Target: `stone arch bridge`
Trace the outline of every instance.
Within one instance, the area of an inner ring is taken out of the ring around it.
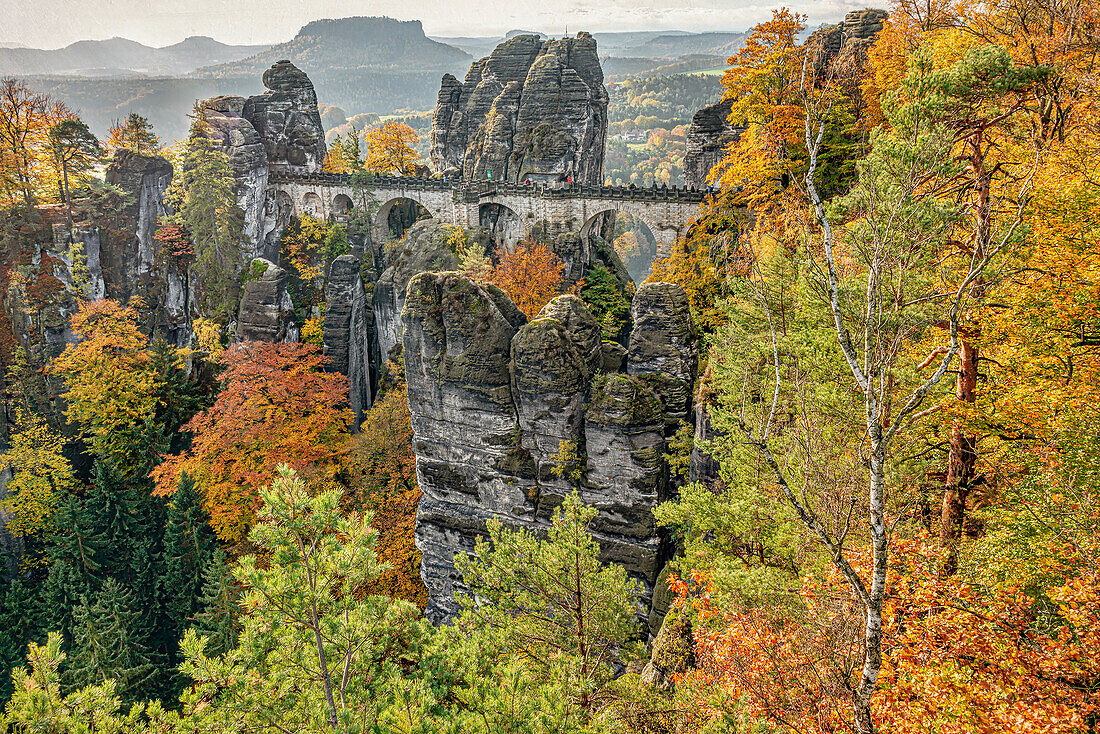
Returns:
[[[388,233],[388,216],[395,204],[404,200],[414,201],[442,221],[467,227],[480,226],[487,210],[507,212],[511,244],[529,235],[533,226],[540,221],[550,222],[560,228],[587,234],[603,213],[624,212],[645,223],[655,237],[658,257],[667,256],[678,236],[683,234],[705,195],[702,191],[677,188],[639,188],[576,185],[559,187],[479,182],[452,183],[436,178],[368,176],[353,188],[351,175],[329,173],[297,174],[271,173],[268,187],[281,213],[308,214],[319,218],[340,217],[368,194],[379,207],[374,217],[374,231],[383,240]]]

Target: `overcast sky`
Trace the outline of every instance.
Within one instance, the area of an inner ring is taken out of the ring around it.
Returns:
[[[536,30],[556,35],[565,32],[655,29],[710,30],[742,30],[769,16],[773,6],[754,0],[418,0],[123,0],[0,0],[0,41],[42,48],[59,48],[77,40],[125,37],[158,47],[174,43],[190,35],[204,35],[234,44],[273,44],[290,39],[302,25],[314,19],[366,15],[384,15],[405,20],[420,19],[428,35],[497,35],[512,29]],[[865,2],[845,0],[798,0],[784,4],[807,14],[811,25],[838,19],[848,10],[869,5]]]

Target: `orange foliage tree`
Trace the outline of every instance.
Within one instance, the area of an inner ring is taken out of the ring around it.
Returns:
[[[260,506],[258,490],[272,482],[278,464],[287,463],[309,481],[324,485],[334,480],[344,455],[350,413],[346,406],[346,377],[322,371],[325,360],[315,346],[303,344],[274,344],[250,342],[222,352],[218,361],[227,369],[222,378],[223,389],[213,406],[196,415],[184,428],[195,436],[189,450],[166,459],[153,473],[159,495],[174,493],[181,473],[186,472],[201,486],[213,529],[225,542],[243,541],[251,527],[255,510]]]
[[[1031,578],[994,582],[942,574],[942,553],[935,542],[926,537],[896,542],[884,610],[885,662],[871,708],[877,729],[905,734],[997,734],[1008,731],[1059,734],[1087,731],[1100,714],[1100,576],[1092,549],[1057,545],[1047,551],[1060,558],[1047,569],[1047,582],[1037,593]],[[681,605],[692,606],[699,622],[695,635],[697,667],[680,681],[689,701],[711,719],[735,719],[746,727],[763,721],[789,731],[831,734],[850,731],[846,716],[859,660],[860,615],[847,601],[842,579],[834,573],[821,580],[803,579],[797,608],[731,610],[715,600],[706,575],[697,573],[690,582],[673,582]]]
[[[427,603],[427,591],[420,578],[420,552],[415,548],[413,536],[416,514],[421,494],[416,482],[415,458],[410,414],[405,383],[401,381],[386,391],[368,413],[358,433],[350,439],[347,463],[350,481],[344,504],[351,510],[372,512],[371,526],[380,533],[375,549],[378,559],[391,566],[367,584],[366,592],[408,600],[422,607]],[[398,368],[391,366],[391,373],[398,374]]]
[[[512,251],[505,249],[501,254],[499,263],[488,278],[490,282],[502,289],[528,319],[534,318],[549,301],[566,290],[563,276],[565,267],[561,259],[546,245],[532,240],[519,243]]]

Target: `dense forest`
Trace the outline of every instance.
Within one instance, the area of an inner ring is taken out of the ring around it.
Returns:
[[[653,513],[677,549],[664,591],[671,607],[652,639],[639,616],[637,584],[618,563],[600,563],[598,510],[566,497],[542,536],[489,520],[474,551],[456,556],[461,611],[448,625],[429,625],[413,530],[420,496],[404,367],[399,350],[386,356],[375,402],[356,427],[344,375],[326,370],[322,331],[328,266],[354,247],[374,249],[381,263],[410,258],[408,238],[371,244],[359,211],[340,221],[293,217],[277,243],[301,326],[300,341],[266,343],[233,338],[240,291],[265,272],[241,260],[243,222],[230,163],[196,112],[187,141],[166,151],[140,115],[117,123],[103,142],[67,107],[10,79],[0,89],[0,280],[5,296],[0,332],[4,401],[0,549],[0,721],[11,732],[401,732],[699,734],[720,732],[1085,733],[1100,727],[1100,356],[1100,10],[1084,2],[897,2],[874,42],[828,46],[787,8],[753,29],[720,81],[739,135],[713,174],[720,185],[670,254],[654,264],[648,280],[682,285],[702,344],[694,427],[681,425],[663,458],[677,491]],[[196,282],[189,343],[168,342],[143,297],[105,299],[89,273],[81,227],[121,246],[134,238],[133,203],[109,173],[136,156],[153,166],[163,152],[176,169],[156,231],[158,271]],[[595,316],[604,341],[622,340],[632,294],[601,264],[570,284],[548,233],[496,252],[474,233],[439,224],[446,256],[471,281],[498,288],[529,319],[557,294],[574,293]],[[357,174],[412,171],[417,130],[395,119],[360,132],[334,107],[327,119],[346,126],[325,167]],[[646,113],[675,125],[646,143],[673,156],[682,107],[712,102],[703,77],[682,78],[683,103],[646,84],[630,92],[615,123]],[[580,487],[582,459],[562,445],[555,475]],[[377,262],[363,262],[364,280],[377,281]]]

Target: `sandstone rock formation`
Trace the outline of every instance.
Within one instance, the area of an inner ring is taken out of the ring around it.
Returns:
[[[90,241],[85,240],[85,251],[90,275],[94,275],[97,250],[105,288],[105,296],[126,304],[133,296],[141,296],[150,313],[153,330],[178,346],[187,344],[191,337],[189,308],[192,301],[191,284],[186,274],[160,258],[154,238],[159,218],[169,213],[163,199],[173,176],[172,165],[160,156],[143,156],[123,149],[115,154],[106,171],[106,182],[117,186],[129,194],[132,200],[123,213],[131,223],[132,237],[109,234],[105,243],[101,234],[98,247]]]
[[[492,180],[519,183],[530,178],[533,182],[562,181],[568,176],[581,183],[601,183],[606,136],[608,99],[594,39],[588,33],[579,33],[575,38],[542,40],[538,35],[517,35],[496,48],[489,56],[474,63],[462,83],[448,73],[443,79],[433,117],[430,159],[434,168],[450,177],[484,180],[491,171]]]
[[[645,283],[638,288],[631,307],[634,326],[630,336],[627,353],[627,372],[640,378],[650,386],[660,398],[669,428],[673,432],[679,421],[688,419],[698,360],[697,337],[686,293],[680,286],[667,283]]]
[[[206,100],[203,104],[203,118],[206,124],[205,132],[228,156],[237,186],[238,202],[245,214],[244,233],[253,246],[250,257],[275,257],[276,253],[265,252],[259,244],[263,242],[264,212],[269,174],[269,167],[264,141],[251,122],[242,116],[246,102],[245,98],[237,96],[223,96]]]
[[[355,426],[360,425],[371,404],[372,396],[370,336],[371,330],[369,323],[373,316],[360,271],[360,261],[350,254],[335,259],[331,265],[325,291],[326,303],[323,334],[324,354],[331,360],[327,369],[346,375],[349,379],[349,405],[355,415]]]
[[[664,460],[667,407],[650,383],[667,390],[667,382],[694,378],[694,330],[681,319],[686,297],[678,285],[652,284],[639,293],[635,308],[641,322],[632,341],[638,374],[603,374],[599,370],[623,365],[623,349],[610,350],[600,343],[599,326],[579,298],[569,295],[554,298],[529,324],[498,288],[477,286],[458,273],[423,273],[410,281],[403,309],[405,363],[419,484],[423,493],[416,528],[416,543],[422,554],[422,576],[431,596],[426,615],[437,623],[457,612],[454,594],[462,588],[453,564],[454,553],[469,551],[490,518],[541,532],[549,525],[553,511],[572,490],[601,512],[591,528],[605,560],[621,563],[644,587],[641,602],[647,611],[667,550],[650,511],[668,495],[667,470]],[[562,473],[562,456],[573,455]],[[671,309],[663,318],[654,311]]]
[[[731,101],[724,100],[703,108],[696,112],[686,132],[686,150],[684,158],[684,174],[686,185],[701,189],[708,187],[708,177],[711,171],[721,160],[726,146],[738,139],[743,131],[729,124],[728,119],[731,109]]]
[[[451,235],[445,224],[433,219],[425,219],[415,223],[406,233],[403,247],[395,255],[375,284],[373,295],[373,307],[378,345],[381,358],[385,360],[391,349],[400,342],[403,329],[401,317],[408,283],[414,276],[427,271],[447,271],[456,269],[459,265],[458,257],[452,250],[448,241]]]
[[[250,273],[262,269],[262,274],[257,278],[247,280],[242,287],[237,327],[237,336],[242,341],[284,342],[298,340],[298,327],[294,321],[293,306],[288,290],[289,272],[267,260],[257,258],[249,267]]]
[[[306,74],[288,61],[282,59],[264,72],[262,80],[268,91],[251,97],[245,102],[242,114],[253,126],[263,142],[269,167],[272,172],[309,173],[320,170],[326,154],[324,132],[317,106],[317,98],[313,85]]]
[[[275,241],[285,221],[280,221],[277,202],[268,199],[267,184],[270,172],[309,173],[320,171],[326,154],[323,128],[318,110],[315,90],[307,75],[288,61],[279,61],[264,73],[263,82],[268,91],[251,97],[225,96],[205,100],[202,104],[205,133],[228,154],[237,185],[238,202],[245,214],[245,234],[252,246],[247,258],[259,257],[276,258]]]
[[[814,32],[808,40],[811,45],[819,44],[820,50],[815,62],[822,69],[843,53],[854,54],[859,62],[877,34],[882,30],[887,14],[883,9],[869,9],[851,11],[846,14],[844,20],[839,24],[822,28]]]

